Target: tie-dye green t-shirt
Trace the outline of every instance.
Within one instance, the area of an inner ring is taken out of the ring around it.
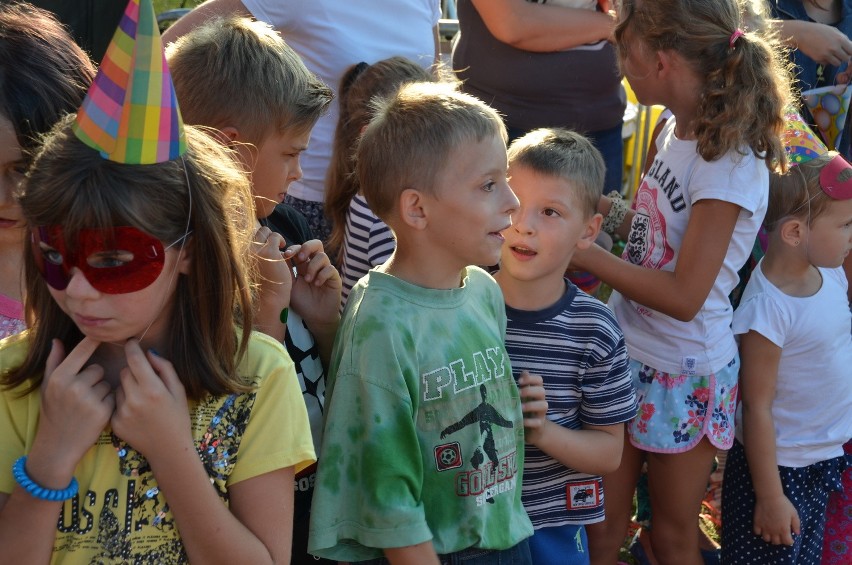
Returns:
[[[470,548],[506,549],[532,534],[532,527],[521,503],[521,471],[523,467],[523,427],[519,396],[504,347],[505,311],[499,287],[483,269],[468,267],[461,288],[446,290],[425,289],[373,270],[353,288],[338,333],[327,392],[326,421],[311,520],[310,552],[333,560],[356,561],[382,556],[382,548],[414,545],[431,539],[438,554]]]

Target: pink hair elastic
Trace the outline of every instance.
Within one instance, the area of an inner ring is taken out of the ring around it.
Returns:
[[[732,49],[734,48],[736,40],[744,35],[744,33],[741,29],[737,28],[731,35],[729,39],[729,48]]]

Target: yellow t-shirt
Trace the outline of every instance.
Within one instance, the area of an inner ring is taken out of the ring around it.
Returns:
[[[189,403],[191,421],[197,449],[213,485],[223,502],[227,505],[229,485],[278,469],[294,466],[296,472],[316,461],[306,410],[290,357],[279,343],[261,334],[255,333],[237,372],[254,382],[254,389],[248,393],[217,397]],[[59,518],[51,563],[186,563],[187,559],[174,519],[145,459],[130,446],[117,438],[107,427],[78,464],[75,474],[80,486],[78,494],[64,503]],[[13,461],[30,450],[38,425],[40,399],[39,390],[22,397],[14,390],[0,391],[0,492],[11,493],[15,483],[11,471]],[[0,341],[0,374],[21,365],[30,344],[25,333]]]

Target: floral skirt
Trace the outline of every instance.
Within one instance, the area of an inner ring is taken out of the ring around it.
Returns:
[[[709,375],[677,375],[660,371],[631,359],[630,366],[637,392],[639,407],[637,415],[627,426],[631,443],[636,447],[645,451],[661,453],[680,453],[691,450],[705,435],[716,448],[727,450],[732,446],[734,435],[734,419],[738,388],[739,358],[735,357],[726,367]]]

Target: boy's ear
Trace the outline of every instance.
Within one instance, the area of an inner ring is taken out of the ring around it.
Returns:
[[[223,144],[228,145],[232,143],[236,142],[240,140],[240,132],[236,127],[232,126],[226,126],[215,130],[218,136]]]
[[[398,208],[402,222],[407,225],[417,230],[425,229],[428,224],[424,198],[424,194],[415,189],[407,188],[402,191],[399,197],[398,204]]]
[[[599,213],[594,213],[589,219],[581,236],[576,245],[577,248],[583,250],[587,249],[594,244],[600,231],[600,228],[602,224],[603,216]]]
[[[793,217],[783,220],[778,227],[779,236],[782,242],[788,245],[794,246],[798,246],[803,239],[807,228],[806,222],[802,219]]]

